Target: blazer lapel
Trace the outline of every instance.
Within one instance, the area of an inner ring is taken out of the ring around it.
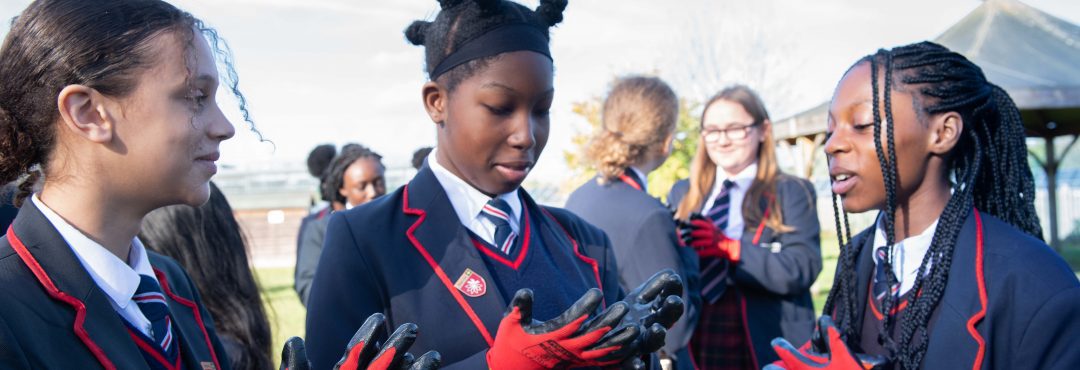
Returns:
[[[58,300],[57,308],[63,310],[74,318],[74,327],[70,329],[77,337],[84,331],[86,337],[83,341],[92,352],[98,347],[117,369],[145,369],[147,366],[140,351],[132,341],[123,320],[112,306],[106,294],[99,288],[79,261],[71,248],[43,214],[38,210],[33,202],[25,202],[13,224],[12,231],[59,292],[74,299],[74,305]],[[82,311],[82,321],[79,320],[79,311]]]
[[[966,364],[975,363],[981,342],[985,343],[988,338],[984,338],[978,331],[980,320],[973,323],[968,323],[984,309],[979,296],[980,286],[986,286],[977,281],[983,277],[977,275],[977,257],[983,253],[977,242],[977,229],[974,215],[970,213],[963,225],[957,238],[954,253],[944,294],[936,309],[940,312],[930,331],[927,359],[937,350],[943,351],[941,358],[953,358],[962,357],[963,361],[950,361],[950,363],[961,363]],[[979,339],[975,339],[975,334],[979,334]]]
[[[425,165],[407,186],[403,210],[407,215],[417,216],[407,230],[407,235],[414,247],[431,266],[437,278],[471,320],[472,326],[476,328],[490,345],[508,303],[501,295],[495,285],[494,276],[489,270],[473,244],[467,230],[460,222],[446,194],[430,169]],[[477,297],[470,297],[454,286],[465,274],[467,270],[479,275],[486,284],[486,293]]]

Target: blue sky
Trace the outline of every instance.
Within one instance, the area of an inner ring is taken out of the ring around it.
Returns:
[[[571,0],[563,23],[551,33],[556,69],[556,97],[552,113],[552,136],[531,180],[559,182],[565,169],[561,152],[570,149],[570,137],[586,124],[570,112],[570,103],[603,95],[613,76],[648,72],[668,80],[682,97],[699,101],[726,85],[741,82],[760,90],[774,118],[783,118],[826,100],[843,71],[858,58],[877,49],[934,38],[981,3],[967,0],[858,1],[851,0],[783,1],[630,0]],[[285,163],[301,163],[312,146],[321,143],[360,142],[383,154],[389,166],[406,166],[414,148],[435,143],[434,127],[422,109],[419,90],[424,81],[422,49],[408,44],[400,32],[413,20],[433,17],[438,8],[435,0],[364,1],[352,0],[178,0],[172,2],[217,28],[232,46],[240,79],[259,130],[277,146],[260,143],[245,130],[223,145],[223,163],[235,166],[278,166]],[[1080,23],[1080,0],[1027,0],[1027,4],[1075,23]],[[0,0],[0,17],[11,18],[27,5],[28,0]],[[227,96],[220,96],[230,117],[239,117]],[[6,34],[8,22],[2,22],[0,33]],[[535,7],[536,0],[521,1]]]

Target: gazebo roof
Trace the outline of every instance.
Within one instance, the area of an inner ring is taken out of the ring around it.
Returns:
[[[981,67],[989,80],[1007,90],[1021,111],[1030,136],[1051,136],[1080,134],[1080,45],[1080,26],[1071,23],[1014,0],[987,0],[982,4],[938,37],[934,41],[962,54]],[[790,140],[802,136],[810,136],[825,131],[828,101],[811,109],[777,122],[773,129],[778,138]]]

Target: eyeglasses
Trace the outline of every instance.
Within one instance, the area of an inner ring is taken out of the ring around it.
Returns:
[[[708,142],[718,142],[722,136],[726,136],[728,139],[733,141],[742,140],[748,137],[749,133],[752,129],[761,123],[750,123],[752,124],[738,125],[724,129],[719,129],[707,128],[702,130],[702,137]]]

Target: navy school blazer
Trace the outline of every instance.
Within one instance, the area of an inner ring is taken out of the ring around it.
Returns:
[[[302,304],[306,306],[315,274],[323,247],[323,243],[330,217],[330,211],[326,210],[322,217],[313,218],[300,228],[300,240],[297,251],[297,260],[294,272],[294,288]]]
[[[130,335],[122,317],[114,310],[107,295],[95,283],[64,239],[32,202],[25,202],[5,238],[0,241],[0,303],[0,369],[149,369],[145,359]],[[218,338],[211,317],[202,305],[197,291],[188,276],[176,262],[162,255],[147,250],[150,262],[165,294],[173,321],[174,333],[179,340],[183,368],[195,370],[228,369],[229,362]]]
[[[784,337],[798,344],[809,340],[814,326],[815,314],[809,288],[822,270],[820,246],[820,227],[817,215],[815,191],[809,181],[782,173],[777,176],[775,201],[780,202],[783,215],[782,220],[785,225],[792,227],[794,231],[780,234],[766,225],[747,225],[740,240],[741,246],[740,262],[733,266],[735,272],[728,275],[729,289],[737,289],[742,298],[741,310],[747,337],[753,348],[751,353],[756,369],[779,359],[769,342],[776,337]],[[683,179],[674,185],[667,198],[674,209],[689,190],[689,181]],[[767,207],[764,199],[760,206]]]
[[[986,213],[972,213],[967,218],[958,236],[944,294],[936,309],[939,315],[929,329],[929,343],[921,368],[929,369],[1080,369],[1080,351],[1076,347],[1080,336],[1080,282],[1062,258],[1041,241],[1022,232],[1006,222]],[[854,237],[851,244],[859,246],[856,330],[860,333],[871,277],[875,268],[873,260],[873,226]]]
[[[425,165],[407,185],[394,192],[348,211],[334,213],[331,218],[318,268],[308,301],[306,346],[314,369],[330,369],[341,357],[348,341],[368,316],[376,312],[386,314],[389,331],[406,322],[418,324],[420,332],[410,352],[418,355],[431,350],[440,351],[445,369],[486,369],[486,351],[492,343],[509,302],[497,293],[493,282],[488,282],[488,293],[478,297],[466,296],[454,286],[468,268],[486,279],[494,278],[458,218],[446,194],[430,169]],[[575,253],[581,262],[576,271],[567,271],[563,279],[580,279],[603,291],[606,304],[622,299],[610,242],[604,233],[565,210],[538,205],[524,193],[525,208],[539,226],[536,230],[548,248],[564,248]]]
[[[628,291],[642,284],[660,270],[667,268],[673,269],[683,277],[686,289],[683,298],[686,303],[686,313],[667,333],[664,350],[670,355],[679,358],[679,367],[690,366],[689,352],[685,351],[696,324],[701,305],[698,258],[693,249],[680,246],[671,210],[647,193],[625,182],[636,180],[632,178],[601,185],[595,177],[584,184],[572,193],[567,201],[566,208],[604,231],[611,239],[615,257],[618,265],[620,282],[623,289]]]

